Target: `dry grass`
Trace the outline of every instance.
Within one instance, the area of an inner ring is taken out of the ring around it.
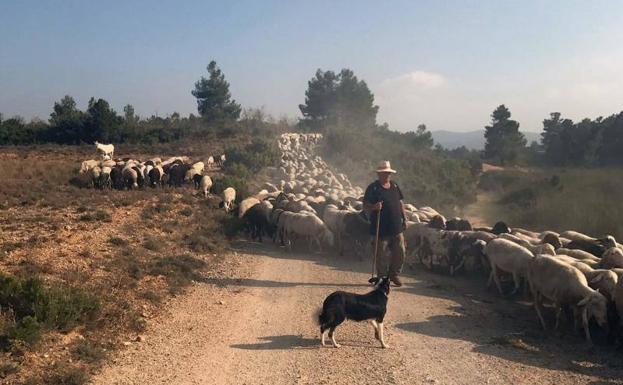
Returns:
[[[195,195],[191,187],[173,190],[149,189],[141,191],[103,191],[75,187],[67,183],[75,174],[81,160],[93,157],[93,147],[44,146],[40,147],[13,147],[0,149],[3,166],[0,173],[0,233],[0,270],[10,276],[39,277],[45,288],[77,287],[82,292],[100,299],[98,310],[93,318],[70,317],[57,328],[37,327],[28,320],[12,331],[13,335],[20,334],[31,346],[19,339],[7,340],[10,316],[5,307],[0,317],[0,347],[12,349],[11,359],[0,364],[0,383],[81,384],[87,381],[89,372],[104,360],[103,349],[113,350],[145,326],[144,312],[157,313],[162,300],[174,293],[180,293],[191,281],[201,278],[201,269],[217,264],[228,246],[220,224],[224,217],[223,212],[210,209],[203,198]],[[194,144],[156,149],[120,146],[119,154],[143,158],[156,155],[203,154],[220,152],[222,148]],[[54,356],[57,363],[73,360],[73,364],[49,365],[49,360],[40,359],[45,353]],[[69,309],[68,314],[79,314],[80,307],[58,304],[57,308]],[[67,338],[79,332],[85,338]]]
[[[512,226],[518,226],[536,230],[552,230],[556,231],[575,230],[596,236],[610,234],[619,239],[623,239],[623,224],[620,220],[623,210],[619,192],[623,190],[623,170],[613,169],[552,169],[550,170],[533,170],[529,172],[508,171],[489,173],[484,180],[484,186],[496,196],[496,202],[486,213],[490,224],[502,219]]]

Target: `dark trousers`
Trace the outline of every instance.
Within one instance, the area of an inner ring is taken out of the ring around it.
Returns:
[[[378,254],[376,260],[376,271],[378,276],[387,276],[391,277],[397,275],[401,272],[405,257],[405,243],[403,233],[398,234],[393,236],[379,237]],[[374,253],[374,243],[375,237],[372,235],[372,253]],[[387,249],[390,251],[388,256]]]

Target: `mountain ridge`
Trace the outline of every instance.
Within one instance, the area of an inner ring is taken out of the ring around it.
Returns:
[[[485,129],[477,130],[463,132],[459,132],[446,130],[439,130],[431,131],[432,136],[435,144],[438,144],[447,149],[452,149],[463,146],[471,150],[480,150],[484,149],[485,140],[484,135]],[[540,142],[540,132],[526,131],[521,131],[526,138],[528,146],[533,141]]]

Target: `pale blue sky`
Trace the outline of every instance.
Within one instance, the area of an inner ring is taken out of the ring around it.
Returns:
[[[303,103],[306,84],[317,68],[337,70],[348,67],[368,83],[380,107],[379,122],[388,122],[391,128],[405,131],[425,122],[430,129],[471,130],[485,126],[494,107],[505,102],[524,130],[538,130],[548,113],[556,110],[573,119],[612,114],[623,110],[623,1],[237,1],[232,3],[203,1],[15,1],[0,0],[0,111],[7,116],[18,115],[47,119],[55,101],[70,93],[83,109],[91,96],[106,98],[118,112],[129,102],[141,116],[196,112],[196,105],[190,91],[210,60],[215,58],[230,82],[233,96],[246,107],[264,107],[271,115],[299,117],[298,104]]]

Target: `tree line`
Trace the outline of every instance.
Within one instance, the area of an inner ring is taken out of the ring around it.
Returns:
[[[20,145],[50,143],[67,144],[72,145],[97,141],[117,143],[142,143],[147,144],[171,142],[187,138],[206,138],[206,135],[216,135],[227,136],[238,133],[252,134],[259,130],[271,129],[282,131],[288,128],[290,124],[286,120],[275,121],[260,109],[250,109],[242,110],[240,104],[233,100],[229,90],[229,84],[216,62],[212,61],[207,67],[208,77],[201,77],[195,84],[192,94],[197,100],[198,115],[190,114],[186,118],[175,112],[165,117],[154,116],[142,118],[136,114],[133,106],[129,104],[124,107],[122,115],[116,112],[106,100],[93,98],[89,100],[86,110],[79,109],[74,98],[68,95],[54,103],[53,109],[47,121],[34,119],[29,122],[18,116],[7,119],[0,113],[0,145]]]
[[[78,110],[75,99],[68,95],[55,102],[48,121],[36,119],[27,122],[19,116],[7,118],[0,113],[0,145],[16,145],[46,143],[70,144],[91,143],[96,140],[117,143],[163,143],[215,134],[223,136],[239,133],[251,133],[268,128],[279,130],[294,129],[291,123],[283,119],[277,122],[258,109],[243,109],[232,97],[224,74],[214,60],[207,65],[207,77],[200,76],[190,93],[197,99],[197,115],[193,114],[184,117],[175,112],[165,117],[154,116],[143,118],[136,115],[132,105],[126,105],[121,114],[117,113],[105,99],[90,98],[86,110]],[[587,119],[577,122],[562,117],[561,113],[554,112],[544,120],[540,143],[527,144],[518,122],[512,119],[510,110],[504,105],[500,105],[492,112],[490,125],[485,126],[485,149],[479,156],[486,161],[504,165],[530,162],[543,165],[568,166],[600,166],[623,165],[623,112],[605,118]],[[387,124],[378,124],[376,118],[379,108],[374,102],[374,96],[364,80],[358,79],[352,70],[346,68],[338,72],[318,70],[308,83],[304,103],[299,105],[301,116],[296,128],[303,131],[321,131],[333,137],[328,149],[338,154],[347,150],[343,142],[351,135],[358,137],[373,135],[390,138],[415,151],[434,149],[431,134],[423,124],[405,133],[392,132]],[[474,164],[474,152],[463,149],[449,151],[437,147],[435,151],[454,159],[467,159]]]
[[[511,114],[507,106],[501,105],[494,110],[491,116],[491,125],[485,126],[485,148],[483,152],[483,159],[501,164],[531,163],[540,165],[585,167],[608,166],[623,166],[623,111],[605,118],[599,117],[593,120],[587,118],[575,123],[571,119],[563,118],[560,112],[552,112],[549,118],[544,119],[540,143],[533,143],[527,147],[525,138],[519,130],[519,123],[511,119]]]

